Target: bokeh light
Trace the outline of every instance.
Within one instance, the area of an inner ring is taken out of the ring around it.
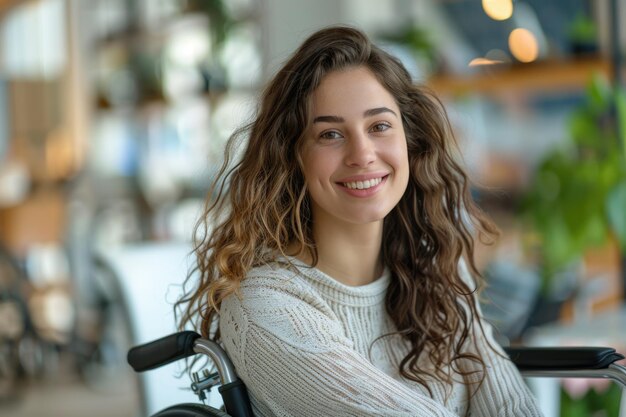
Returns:
[[[510,33],[508,41],[510,50],[513,56],[519,61],[525,63],[533,62],[537,59],[539,52],[539,47],[537,39],[533,33],[526,29],[522,28],[517,28]]]
[[[472,59],[468,65],[470,67],[482,66],[493,65],[502,64],[503,62],[504,61],[495,60],[484,57],[478,57],[473,59]]]
[[[500,21],[508,19],[512,16],[513,12],[513,5],[512,0],[482,0],[482,5],[483,9],[488,16],[493,19]]]

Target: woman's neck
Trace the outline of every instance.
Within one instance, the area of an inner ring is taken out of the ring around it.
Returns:
[[[367,284],[382,276],[383,266],[381,251],[383,221],[373,223],[357,225],[347,224],[335,224],[331,227],[314,227],[313,233],[316,244],[318,259],[317,268],[345,285],[358,286]],[[311,263],[312,259],[303,259],[307,263]]]

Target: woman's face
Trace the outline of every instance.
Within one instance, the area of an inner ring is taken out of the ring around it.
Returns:
[[[359,224],[381,221],[395,207],[406,190],[409,174],[407,147],[400,111],[392,95],[381,85],[370,71],[362,66],[328,74],[311,96],[310,126],[305,135],[305,142],[302,150],[303,172],[312,202],[313,218],[316,224],[327,220]]]

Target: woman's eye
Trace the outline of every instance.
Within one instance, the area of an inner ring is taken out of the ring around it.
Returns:
[[[336,139],[341,138],[341,135],[336,131],[326,131],[322,133],[321,132],[320,137],[322,139]]]
[[[371,129],[371,131],[376,132],[383,132],[390,128],[391,126],[387,123],[376,123]]]

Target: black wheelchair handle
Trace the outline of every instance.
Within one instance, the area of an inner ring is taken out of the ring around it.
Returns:
[[[194,347],[195,341],[201,336],[194,331],[182,331],[164,337],[148,343],[131,348],[128,353],[127,360],[131,367],[137,372],[141,372],[157,368],[178,360],[195,355]]]
[[[214,341],[202,339],[199,334],[192,331],[182,331],[130,349],[127,358],[128,362],[136,372],[151,370],[175,361],[200,353],[209,356],[218,369],[218,373],[222,384],[219,388],[226,412],[233,417],[253,417],[251,405],[245,385],[237,376],[234,368],[225,351]]]
[[[549,370],[553,371],[564,370],[589,369],[605,369],[615,362],[624,359],[624,356],[616,352],[615,348],[605,347],[593,347],[585,346],[583,347],[510,347],[504,349],[520,371],[532,371]]]

